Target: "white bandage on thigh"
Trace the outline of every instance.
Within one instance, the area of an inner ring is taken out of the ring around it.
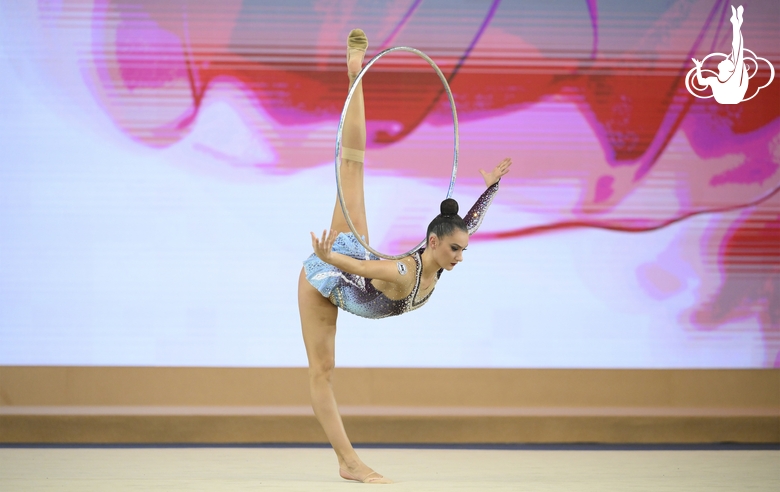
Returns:
[[[345,147],[342,147],[341,158],[348,160],[362,163],[364,160],[365,151],[361,150],[353,149]]]

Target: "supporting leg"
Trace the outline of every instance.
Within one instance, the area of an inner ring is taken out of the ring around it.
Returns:
[[[315,415],[322,426],[337,456],[342,476],[346,473],[349,478],[357,477],[361,479],[367,477],[377,482],[383,478],[362,462],[353,448],[345,431],[333,392],[332,381],[335,364],[335,343],[337,308],[320,294],[316,289],[309,284],[302,269],[299,279],[298,295],[300,316],[303,336],[306,348],[309,366],[309,382],[312,405]]]

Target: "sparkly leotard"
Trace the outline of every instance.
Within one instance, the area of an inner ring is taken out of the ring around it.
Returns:
[[[421,255],[425,248],[421,248],[412,255],[415,262],[415,284],[410,294],[403,299],[393,300],[374,287],[370,279],[345,272],[321,260],[313,254],[303,262],[307,280],[336,306],[358,316],[375,319],[399,315],[417,309],[427,302],[434,289],[421,299],[417,299],[422,271],[422,262]],[[498,181],[487,189],[463,218],[469,235],[473,234],[479,227],[490,204],[498,189]],[[366,250],[351,233],[340,233],[334,242],[333,251],[361,260],[371,261],[380,259]],[[442,270],[438,270],[437,279],[441,276]]]

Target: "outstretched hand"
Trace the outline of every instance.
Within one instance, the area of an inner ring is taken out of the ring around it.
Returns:
[[[310,232],[312,239],[312,245],[314,252],[318,258],[327,263],[330,263],[332,256],[332,251],[333,245],[338,234],[339,233],[332,229],[328,231],[324,230],[321,238],[317,238],[313,232]]]
[[[500,178],[509,172],[509,168],[512,163],[511,158],[505,158],[489,173],[481,169],[479,171],[485,181],[486,186],[489,187],[496,183]]]
[[[692,60],[696,66],[696,67],[700,68],[702,66],[702,62],[697,60],[698,59],[692,58]]]

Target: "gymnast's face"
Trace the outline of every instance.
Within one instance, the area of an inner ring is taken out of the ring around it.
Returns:
[[[436,235],[432,235],[429,241],[433,256],[439,267],[449,271],[453,269],[457,264],[463,260],[463,252],[468,245],[469,237],[468,232],[457,229],[451,234],[440,239]]]

